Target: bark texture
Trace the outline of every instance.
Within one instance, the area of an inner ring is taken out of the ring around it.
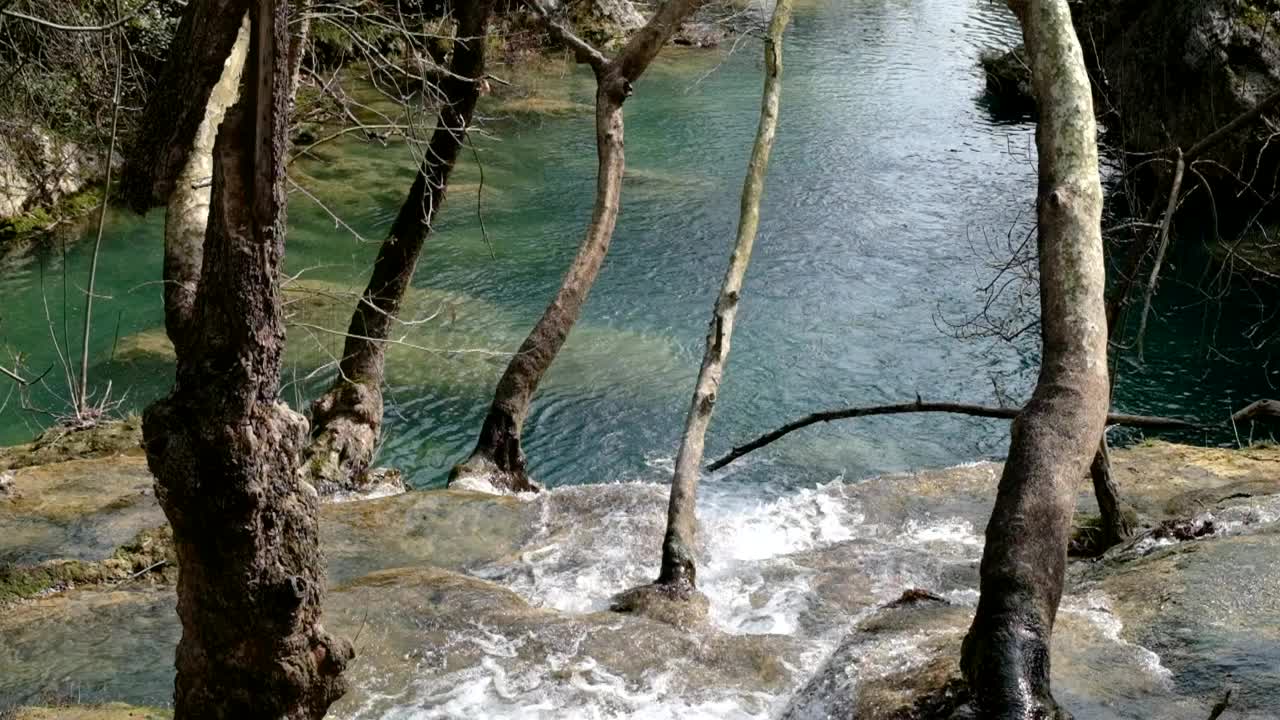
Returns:
[[[457,32],[449,72],[443,78],[440,88],[444,98],[435,129],[413,183],[388,236],[380,248],[368,283],[352,316],[336,381],[311,407],[313,434],[305,453],[303,471],[322,494],[362,487],[379,441],[383,415],[382,387],[385,375],[385,343],[400,310],[403,297],[413,277],[425,239],[431,231],[434,219],[445,198],[448,180],[463,143],[476,106],[484,66],[488,21],[494,0],[479,0],[457,5]]]
[[[613,610],[627,612],[647,612],[647,606],[671,606],[674,601],[706,612],[707,603],[696,589],[696,495],[706,435],[729,354],[732,335],[743,284],[758,230],[760,210],[769,160],[777,129],[781,88],[782,56],[782,37],[791,15],[791,0],[777,0],[765,41],[765,75],[760,120],[742,191],[737,234],[728,265],[707,331],[704,354],[675,464],[659,576],[652,585],[638,587],[620,594],[612,603]]]
[[[174,389],[147,409],[143,419],[144,443],[159,501],[173,529],[179,570],[177,610],[184,630],[176,653],[175,718],[318,720],[345,690],[342,672],[354,652],[347,641],[330,636],[319,623],[325,580],[318,535],[316,491],[297,479],[298,457],[307,433],[307,421],[277,400],[284,334],[278,279],[284,251],[285,223],[284,169],[289,96],[287,1],[254,0],[244,97],[227,113],[215,145],[209,222],[188,332],[174,339],[178,357]]]
[[[625,166],[623,106],[635,83],[680,25],[706,0],[669,0],[636,32],[612,61],[557,22],[550,20],[542,7],[533,0],[533,10],[546,20],[551,35],[574,52],[579,62],[592,66],[597,82],[595,120],[598,162],[597,183],[592,217],[584,239],[553,300],[511,360],[499,382],[476,444],[468,459],[453,468],[448,483],[505,491],[526,491],[540,489],[529,476],[520,438],[533,394],[567,338],[582,309],[607,254],[619,212],[621,189]]]
[[[1039,155],[1038,243],[1041,284],[1042,350],[1041,371],[1031,401],[1014,422],[1009,453],[986,534],[978,609],[962,649],[962,666],[979,717],[1003,720],[1063,717],[1050,689],[1050,640],[1061,595],[1076,484],[1084,474],[1099,444],[1108,406],[1107,343],[1101,215],[1101,196],[1091,90],[1066,0],[1016,0],[1010,3],[1022,23],[1040,114],[1036,135]]]
[[[126,161],[122,177],[121,192],[128,204],[138,213],[166,203],[182,170],[187,164],[190,149],[199,127],[204,121],[210,95],[222,76],[225,62],[238,35],[243,18],[250,5],[250,0],[191,0],[171,41],[171,53],[148,101],[146,109],[124,155]]]
[[[186,162],[178,175],[168,199],[165,218],[163,273],[165,280],[163,293],[167,334],[177,342],[185,343],[193,309],[203,256],[203,250],[209,215],[213,166],[213,148],[218,131],[228,108],[235,104],[238,98],[242,71],[248,50],[249,20],[246,15],[242,22],[234,44],[222,67],[222,73],[209,95],[203,118],[190,145]]]

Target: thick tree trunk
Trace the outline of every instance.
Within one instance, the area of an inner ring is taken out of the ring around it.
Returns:
[[[1040,114],[1037,130],[1040,174],[1038,211],[1043,351],[1040,375],[1031,401],[1013,424],[1010,450],[987,531],[981,570],[981,594],[975,618],[963,645],[962,666],[979,717],[1014,720],[1062,717],[1050,690],[1050,641],[1063,584],[1068,539],[1077,484],[1098,447],[1108,406],[1107,341],[1101,232],[1101,193],[1090,85],[1066,0],[1014,0],[1010,4],[1022,22]]]
[[[532,397],[544,373],[550,367],[576,321],[605,259],[617,220],[625,164],[623,104],[632,92],[632,87],[676,30],[706,0],[668,0],[611,61],[559,24],[548,19],[544,9],[534,1],[533,7],[547,22],[551,34],[575,52],[580,62],[591,65],[596,75],[596,133],[598,160],[597,186],[592,217],[587,233],[553,300],[512,359],[499,382],[476,445],[468,459],[453,468],[448,483],[504,491],[526,491],[539,489],[529,476],[520,438]]]
[[[632,611],[658,605],[651,596],[686,601],[697,598],[691,605],[705,607],[707,603],[696,589],[696,493],[704,450],[705,435],[709,425],[728,357],[740,295],[759,226],[760,205],[771,151],[777,131],[782,65],[782,37],[791,15],[791,0],[777,0],[765,42],[765,76],[760,120],[742,192],[737,234],[727,270],[709,323],[703,357],[674,470],[659,576],[654,584],[629,590],[614,598],[613,610]]]
[[[385,342],[399,312],[403,296],[412,279],[424,241],[445,198],[448,180],[461,148],[479,96],[479,80],[483,74],[488,22],[493,0],[480,0],[456,6],[458,26],[450,68],[440,85],[444,99],[436,127],[412,187],[374,263],[372,275],[351,319],[337,378],[330,389],[312,404],[313,437],[304,455],[304,471],[322,494],[361,487],[378,444],[383,416],[382,387],[385,375]]]
[[[349,643],[328,634],[320,624],[325,568],[319,547],[316,492],[297,479],[298,456],[307,433],[306,419],[278,401],[279,374],[284,337],[278,280],[284,249],[288,87],[286,0],[256,0],[252,3],[250,41],[244,97],[227,114],[215,144],[211,209],[200,272],[187,329],[174,340],[178,355],[175,385],[169,396],[149,406],[144,415],[144,443],[158,498],[173,529],[179,564],[178,612],[183,628],[176,659],[175,718],[318,720],[345,689],[342,672],[353,652]]]

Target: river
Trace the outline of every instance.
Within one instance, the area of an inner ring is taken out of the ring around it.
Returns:
[[[788,35],[782,121],[729,370],[708,441],[709,456],[802,414],[849,405],[905,402],[915,398],[992,403],[1025,399],[1035,375],[1035,331],[1009,342],[957,339],[946,325],[978,313],[1002,246],[1025,235],[1035,190],[1033,124],[994,119],[980,98],[983,80],[974,60],[981,48],[1009,46],[1018,39],[1014,21],[1003,5],[977,0],[823,3],[802,6]],[[757,44],[749,40],[724,53],[671,50],[643,80],[627,106],[628,179],[612,251],[571,342],[539,391],[524,437],[533,473],[549,485],[660,477],[674,450],[702,347],[705,325],[733,238],[740,185],[757,118],[761,63]],[[504,363],[548,302],[583,233],[592,200],[594,160],[589,71],[579,67],[553,85],[569,106],[555,114],[512,114],[490,102],[475,153],[466,152],[436,234],[429,240],[414,283],[423,290],[410,311],[438,317],[404,329],[405,342],[458,354],[392,349],[387,436],[379,462],[403,468],[414,487],[436,486],[469,449]],[[326,145],[293,167],[296,179],[365,240],[358,240],[302,192],[291,196],[288,271],[333,289],[357,291],[411,179],[414,159],[401,142],[382,147],[353,141]],[[856,420],[807,430],[764,451],[736,481],[775,486],[914,468],[944,466],[1003,453],[1006,423],[931,415]],[[142,218],[115,212],[104,239],[91,350],[91,386],[101,396],[109,381],[120,412],[138,409],[169,387],[170,363],[147,350],[160,336],[161,211]],[[1265,370],[1224,371],[1209,330],[1213,308],[1182,296],[1167,303],[1146,344],[1146,363],[1122,367],[1115,406],[1124,411],[1176,414],[1217,422],[1266,384]],[[53,340],[76,355],[90,241],[7,268],[0,281],[0,342],[35,374],[52,367],[31,404],[55,412],[67,394]],[[352,297],[293,329],[285,398],[304,407],[326,378],[294,383],[339,353]],[[50,419],[11,400],[0,417],[0,442],[20,442]],[[1221,432],[1195,440],[1229,441]]]
[[[814,671],[851,621],[910,586],[929,587],[971,605],[994,468],[980,464],[902,485],[861,481],[881,473],[966,464],[1004,453],[1008,423],[938,415],[873,418],[808,428],[706,479],[702,498],[713,628],[679,656],[653,655],[652,630],[599,614],[610,594],[651,576],[661,530],[663,495],[701,352],[705,325],[732,243],[742,176],[758,116],[761,63],[758,42],[748,39],[715,52],[668,49],[626,105],[628,172],[614,246],[574,334],[537,395],[524,438],[533,474],[555,490],[520,504],[419,493],[326,513],[334,625],[357,639],[363,662],[338,717],[766,717]],[[1010,342],[957,339],[946,324],[981,311],[992,254],[1026,235],[1036,187],[1034,125],[1026,118],[997,118],[980,98],[979,50],[1016,43],[1016,23],[1002,4],[985,0],[803,1],[787,37],[781,125],[731,359],[708,439],[708,456],[815,409],[927,399],[989,403],[1026,398],[1037,368],[1035,332]],[[590,73],[580,68],[545,82],[542,113],[512,112],[516,105],[486,98],[474,153],[466,151],[438,228],[423,253],[399,343],[389,349],[386,442],[378,462],[403,469],[414,488],[435,488],[470,448],[502,368],[552,295],[584,231],[592,200],[594,157]],[[293,192],[287,255],[291,327],[284,396],[300,408],[328,381],[322,368],[339,352],[352,301],[413,176],[413,158],[404,146],[337,141],[294,165],[293,177],[325,206]],[[0,685],[0,700],[29,701],[51,687],[98,698],[165,703],[173,675],[167,659],[178,634],[169,590],[71,595],[62,603],[76,620],[34,619],[0,645],[0,658],[24,670]],[[1269,387],[1264,356],[1231,348],[1210,329],[1253,323],[1253,305],[1208,305],[1195,290],[1169,282],[1145,346],[1145,363],[1122,363],[1115,404],[1118,410],[1180,415],[1215,422]],[[104,240],[91,345],[91,385],[121,412],[137,411],[169,387],[173,373],[163,345],[160,279],[162,216],[112,213]],[[1197,674],[1203,655],[1186,660],[1195,685],[1176,701],[1160,657],[1120,636],[1106,597],[1071,594],[1064,605],[1067,679],[1060,692],[1088,717],[1202,717],[1216,669]],[[52,367],[29,403],[59,413],[65,383],[54,346],[78,348],[79,302],[92,243],[80,242],[6,267],[0,280],[0,342],[36,373]],[[520,609],[494,585],[431,601],[455,611],[446,623],[417,594],[421,577],[364,575],[398,566],[443,566],[511,588],[534,607]],[[11,397],[0,415],[0,442],[24,442],[51,418]],[[133,513],[109,545],[160,519],[153,505]],[[875,662],[889,668],[916,645],[888,643]],[[131,466],[132,498],[150,483],[136,458]],[[1225,428],[1182,438],[1231,444]],[[1119,674],[1126,680],[1104,688],[1094,682]]]

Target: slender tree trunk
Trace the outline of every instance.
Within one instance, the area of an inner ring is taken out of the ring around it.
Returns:
[[[175,718],[318,720],[345,690],[342,672],[354,652],[347,641],[330,636],[320,624],[325,568],[319,546],[316,493],[297,481],[298,456],[307,433],[307,421],[278,400],[284,333],[278,279],[285,247],[285,171],[289,94],[287,0],[253,0],[245,95],[227,114],[215,143],[209,224],[188,324],[172,337],[177,351],[177,373],[172,393],[148,407],[143,418],[144,442],[160,503],[173,529],[179,565],[178,612],[184,630],[176,652]]]
[[[987,530],[981,569],[981,595],[973,623],[962,647],[962,666],[979,718],[1016,719],[1063,717],[1050,690],[1050,639],[1061,595],[1076,485],[1098,447],[1108,406],[1107,341],[1101,232],[1101,192],[1097,162],[1096,133],[1090,85],[1066,0],[1014,0],[1009,3],[1022,23],[1040,114],[1037,130],[1039,161],[1038,244],[1041,281],[1042,355],[1040,375],[1030,403],[1013,423],[1010,449]]]
[[[386,240],[382,243],[369,281],[351,319],[337,378],[329,390],[312,404],[313,437],[304,455],[304,470],[321,494],[361,486],[378,444],[383,416],[382,387],[385,375],[385,342],[400,310],[403,297],[413,277],[423,244],[445,197],[449,176],[456,162],[477,102],[487,40],[487,27],[493,0],[481,0],[456,5],[458,25],[450,69],[440,85],[444,98],[435,129],[414,182]]]
[[[765,42],[765,76],[760,120],[742,192],[737,235],[728,266],[709,324],[703,357],[674,470],[659,576],[654,584],[633,589],[618,596],[613,603],[613,610],[644,612],[661,604],[653,596],[684,601],[697,598],[696,606],[707,606],[696,589],[696,493],[704,450],[704,442],[727,361],[740,295],[759,226],[760,204],[763,193],[770,155],[777,131],[782,65],[782,37],[791,15],[791,0],[777,0]]]
[[[575,52],[579,61],[592,66],[596,77],[596,130],[598,169],[595,202],[587,233],[553,300],[512,359],[497,386],[494,398],[481,429],[477,443],[467,460],[452,469],[449,485],[460,483],[506,491],[525,491],[539,489],[529,476],[520,438],[534,392],[567,338],[582,309],[607,254],[618,216],[622,181],[625,167],[623,104],[631,94],[633,86],[671,36],[705,0],[668,0],[612,61],[547,16],[545,10],[534,0],[533,9],[546,20],[552,35]]]

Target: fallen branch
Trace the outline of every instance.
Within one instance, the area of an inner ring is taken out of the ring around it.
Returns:
[[[1268,399],[1263,399],[1254,402],[1233,414],[1231,418],[1233,423],[1262,418],[1280,418],[1280,401]]]
[[[918,399],[912,403],[851,408],[813,413],[783,426],[734,449],[730,452],[707,466],[708,471],[719,470],[746,454],[772,443],[790,433],[816,423],[860,417],[895,414],[922,413],[948,413],[999,419],[1015,419],[1022,409],[955,403],[927,403]],[[1123,414],[1108,414],[1107,424],[1149,429],[1191,429],[1197,427],[1196,423],[1184,419]]]

